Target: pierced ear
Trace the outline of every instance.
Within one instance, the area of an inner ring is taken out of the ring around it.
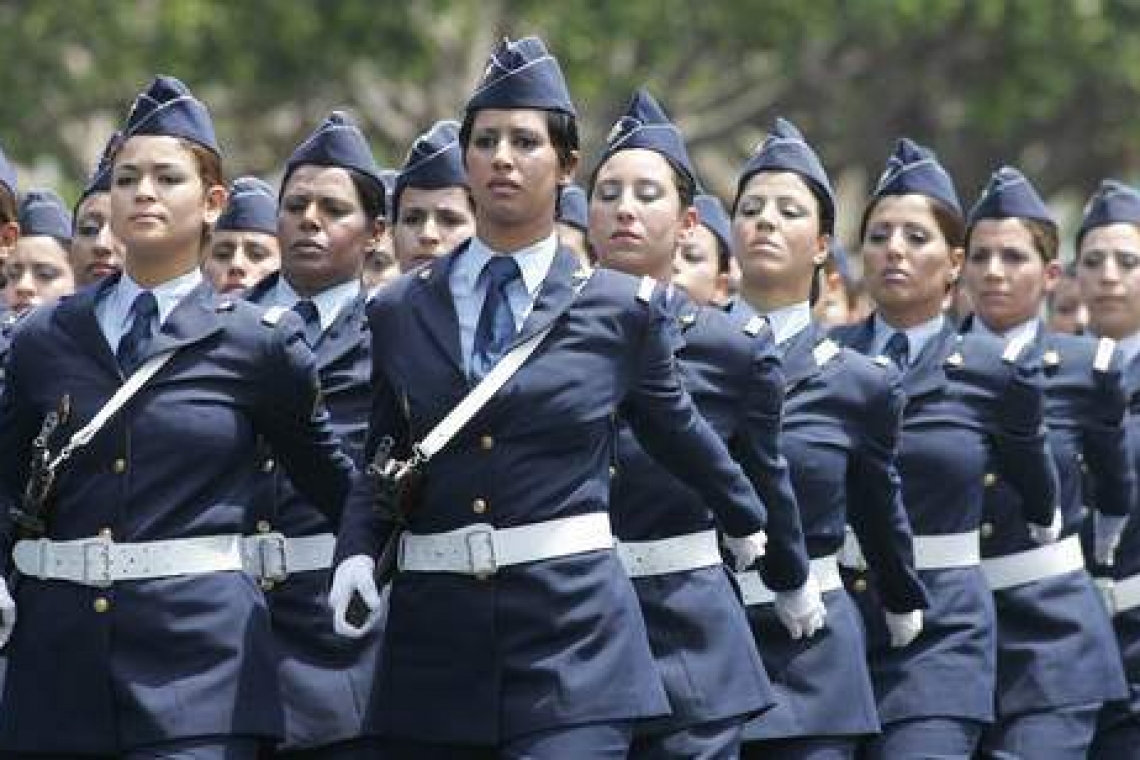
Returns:
[[[560,184],[567,184],[572,182],[580,163],[580,151],[576,150],[571,151],[569,159],[564,166],[560,166],[561,175]]]
[[[7,248],[11,248],[15,246],[20,234],[20,228],[18,222],[11,221],[0,226],[0,247]]]
[[[690,240],[700,223],[698,210],[693,206],[689,206],[682,212],[681,221],[678,237],[679,242],[684,242]]]
[[[831,235],[827,234],[821,234],[817,240],[817,252],[812,259],[816,267],[820,267],[824,265],[830,253],[830,249]]]
[[[216,222],[225,208],[228,201],[228,191],[223,185],[215,185],[208,188],[205,199],[206,208],[204,215],[205,222],[212,227]]]
[[[382,217],[377,216],[373,221],[372,232],[369,239],[368,244],[371,248],[377,246],[384,237],[388,230],[388,225],[386,220]]]

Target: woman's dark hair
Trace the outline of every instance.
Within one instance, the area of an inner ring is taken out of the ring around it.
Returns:
[[[967,244],[965,219],[959,213],[939,200],[923,195],[930,209],[940,233],[950,247],[955,248],[963,247]],[[895,197],[893,196],[883,196],[872,201],[865,210],[859,227],[859,240],[862,241],[865,237],[867,224],[871,214],[884,197]]]
[[[0,188],[0,224],[7,224],[16,221],[18,217],[17,203],[14,195],[5,188]]]
[[[385,215],[385,191],[383,185],[364,174],[354,169],[346,169],[356,190],[359,200],[368,219],[373,222]]]
[[[577,123],[575,117],[565,112],[544,110],[548,135],[558,157],[560,167],[564,170],[569,168],[573,165],[574,155],[579,149],[580,144]],[[459,139],[465,156],[469,145],[475,118],[478,111],[466,111],[459,133]]]
[[[1020,217],[1016,217],[1023,227],[1029,232],[1033,246],[1045,263],[1055,260],[1059,253],[1059,236],[1057,228],[1053,223],[1042,220]],[[972,225],[966,234],[966,245],[968,248],[970,235],[974,229]]]

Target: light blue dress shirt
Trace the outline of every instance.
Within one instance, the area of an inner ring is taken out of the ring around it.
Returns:
[[[136,297],[145,290],[124,271],[115,286],[95,304],[95,313],[99,326],[112,352],[116,353],[122,338],[130,329],[133,319],[131,309]],[[150,289],[156,300],[158,308],[159,329],[183,298],[200,285],[203,279],[201,271],[196,267],[190,272],[166,281]]]
[[[508,254],[495,252],[477,237],[473,237],[468,248],[455,259],[450,274],[449,284],[458,319],[462,354],[465,370],[470,373],[475,334],[486,294],[487,287],[485,278],[480,277],[488,260],[494,255],[510,255],[517,261],[522,278],[512,282],[507,289],[507,296],[517,331],[521,329],[532,309],[542,284],[548,273],[558,248],[557,236],[553,231],[550,236],[527,247]]]

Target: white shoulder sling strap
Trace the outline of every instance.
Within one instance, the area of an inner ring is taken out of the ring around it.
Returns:
[[[451,410],[413,449],[412,465],[422,465],[434,456],[467,424],[522,366],[552,330],[557,319],[546,327],[515,346],[502,358],[493,367],[456,407]],[[591,276],[592,272],[575,285],[575,293],[580,292]]]
[[[82,428],[74,433],[59,454],[49,465],[53,471],[66,461],[78,450],[87,445],[108,421],[129,402],[129,401],[174,354],[176,350],[172,349],[152,356],[141,365],[113,395],[90,421]]]

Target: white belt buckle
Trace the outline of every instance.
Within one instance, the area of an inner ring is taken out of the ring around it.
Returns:
[[[288,578],[287,555],[287,539],[282,533],[269,533],[256,535],[256,554],[258,566],[258,579],[278,584]]]
[[[497,573],[498,565],[495,552],[493,528],[482,528],[467,533],[465,537],[472,574],[478,579],[484,580]]]
[[[113,582],[111,570],[111,539],[103,537],[81,541],[82,561],[82,572],[83,584],[99,588],[110,588]]]

